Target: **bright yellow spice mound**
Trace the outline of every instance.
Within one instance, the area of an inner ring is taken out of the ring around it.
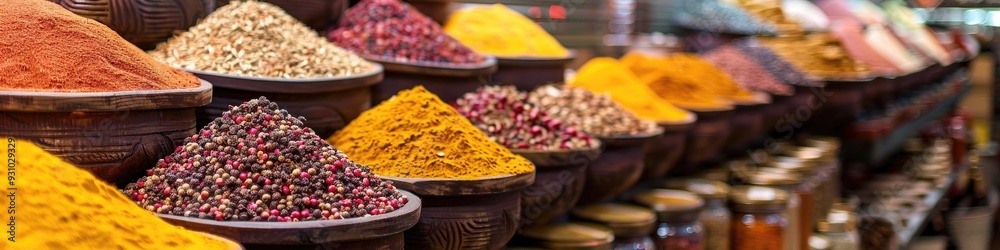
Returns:
[[[582,87],[596,93],[607,93],[611,95],[612,99],[641,118],[662,123],[677,123],[690,121],[694,118],[692,113],[676,107],[666,100],[660,97],[638,79],[632,72],[616,59],[605,57],[598,57],[590,60],[578,70],[576,75],[569,85]]]
[[[569,51],[560,44],[554,37],[533,21],[519,13],[506,7],[502,4],[495,4],[491,6],[480,6],[461,9],[452,14],[444,27],[447,33],[478,53],[504,57],[565,57],[569,55]]]
[[[394,97],[364,112],[344,128],[336,133],[327,141],[344,152],[352,159],[371,168],[373,172],[381,176],[413,178],[439,178],[468,180],[499,176],[529,173],[535,171],[532,163],[491,140],[482,132],[450,106],[421,86],[408,90],[401,91]]]
[[[16,168],[16,235],[16,242],[4,241],[2,249],[188,249],[196,250],[229,249],[225,243],[167,223],[137,205],[112,186],[101,181],[85,170],[81,170],[27,141],[17,140],[14,144]]]
[[[684,53],[677,54],[666,57],[659,57],[633,52],[624,56],[621,61],[638,76],[641,80],[662,97],[681,107],[698,110],[713,109],[726,109],[731,107],[731,101],[752,101],[754,97],[752,93],[740,87],[724,71],[720,70],[710,63],[701,59],[697,55]]]

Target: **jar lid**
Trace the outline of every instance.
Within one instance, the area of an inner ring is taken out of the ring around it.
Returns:
[[[766,186],[782,186],[797,185],[802,183],[802,175],[793,173],[784,173],[762,170],[749,173],[746,180],[748,184]]]
[[[817,222],[817,231],[824,233],[841,233],[851,231],[853,231],[856,225],[856,219],[850,212],[842,211],[834,211],[829,213],[827,217]]]
[[[812,235],[808,240],[808,244],[811,250],[827,250],[832,249],[832,241],[829,237],[821,235]]]
[[[730,189],[729,202],[733,210],[748,212],[779,212],[786,209],[790,194],[786,191],[774,188],[761,186],[737,186]]]
[[[661,187],[669,189],[673,189],[687,191],[698,195],[704,199],[720,199],[724,200],[728,197],[729,187],[726,183],[719,181],[714,181],[698,178],[673,178],[665,180],[661,183]]]
[[[804,145],[808,146],[815,147],[822,149],[825,151],[836,151],[840,146],[840,140],[835,137],[817,136],[813,136],[807,139],[806,138]]]
[[[700,212],[704,206],[704,200],[693,193],[678,190],[660,189],[654,189],[639,193],[633,198],[635,202],[646,206],[656,212],[657,216],[660,221],[690,221],[697,220]]]
[[[563,222],[543,226],[521,229],[520,236],[535,241],[530,244],[537,246],[547,248],[588,247],[596,248],[602,246],[609,247],[614,239],[612,228],[597,224],[582,222]]]
[[[713,168],[703,171],[699,174],[697,176],[706,180],[713,181],[717,181],[725,183],[730,181],[732,170],[725,167],[716,167],[718,168]]]
[[[808,160],[787,156],[777,156],[771,158],[769,162],[765,166],[769,167],[785,169],[796,172],[803,173],[809,172],[813,170],[815,166],[814,164],[809,164]]]
[[[657,218],[653,211],[647,208],[633,205],[609,203],[597,204],[580,207],[571,210],[571,215],[576,218],[605,225],[611,228],[614,232],[616,236],[635,237],[647,235],[654,229],[655,223]]]
[[[792,157],[800,159],[804,161],[810,162],[818,160],[822,158],[824,152],[818,148],[810,147],[799,147],[789,146],[779,152],[778,156],[785,156]]]

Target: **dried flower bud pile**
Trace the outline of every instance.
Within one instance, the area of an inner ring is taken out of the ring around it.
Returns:
[[[582,88],[560,85],[546,85],[537,88],[528,95],[528,102],[540,108],[546,113],[572,126],[578,127],[587,134],[599,137],[608,137],[625,135],[648,134],[657,131],[657,126],[655,122],[641,119],[615,102],[608,93],[599,95]]]
[[[484,61],[483,57],[444,32],[439,25],[410,6],[397,0],[364,0],[347,11],[340,26],[328,34],[329,41],[370,58],[401,62],[421,62],[463,64],[478,63]]]
[[[357,164],[347,158],[345,154],[329,145],[303,124],[304,118],[290,116],[286,111],[262,97],[232,108],[193,136],[186,138],[183,145],[148,171],[146,176],[127,186],[124,192],[145,209],[159,213],[224,221],[277,221],[281,222],[342,219],[384,214],[398,209],[407,203],[407,198],[403,196],[390,184],[371,172],[368,167]]]
[[[156,59],[174,67],[244,76],[282,78],[312,78],[346,76],[359,74],[371,71],[374,66],[362,58],[327,41],[317,33],[272,4],[254,1],[233,1],[209,15],[197,25],[159,45],[155,50],[148,52]]]
[[[513,86],[484,86],[473,92],[467,93],[454,103],[455,109],[488,135],[493,140],[509,148],[522,149],[537,149],[541,150],[589,148],[594,145],[590,136],[575,127],[545,113],[541,107],[527,102],[527,93],[520,92]]]

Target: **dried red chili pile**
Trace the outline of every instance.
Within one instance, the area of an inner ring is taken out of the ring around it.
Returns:
[[[478,128],[487,134],[493,140],[509,148],[518,149],[536,149],[543,150],[588,148],[594,146],[591,136],[545,113],[541,108],[527,102],[527,93],[517,91],[515,86],[484,86],[473,92],[467,93],[453,104],[456,110],[471,121]]]
[[[40,92],[103,92],[194,88],[200,85],[199,80],[191,74],[161,64],[101,23],[76,15],[56,4],[46,1],[0,0],[0,6],[5,6],[0,19],[0,86],[0,90]]]
[[[338,28],[328,33],[328,37],[330,41],[342,47],[369,58],[401,62],[420,62],[466,64],[483,62],[484,58],[445,33],[439,25],[410,6],[397,0],[363,0],[346,12],[342,22]]]
[[[765,92],[780,95],[790,95],[794,94],[794,88],[790,85],[785,84],[779,80],[764,68],[737,48],[727,45],[715,49],[704,54],[701,57],[732,77],[737,84],[749,90]]]
[[[303,126],[304,118],[292,116],[272,102],[262,97],[231,108],[196,134],[188,138],[169,156],[161,160],[137,182],[129,184],[123,192],[144,208],[157,213],[229,221],[277,221],[281,222],[342,219],[378,215],[391,212],[404,206],[408,200],[389,183],[372,173],[368,167],[357,164],[347,158],[345,154],[329,145],[309,128]]]

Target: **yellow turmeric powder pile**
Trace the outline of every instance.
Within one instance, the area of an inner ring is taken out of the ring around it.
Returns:
[[[502,145],[496,143],[450,106],[421,86],[402,91],[394,97],[364,112],[344,128],[333,135],[327,141],[344,152],[355,161],[368,166],[378,175],[388,177],[460,179],[468,180],[507,175],[529,173],[534,171],[534,166],[526,159],[513,153]]]
[[[730,76],[710,63],[693,54],[683,53],[672,55],[668,57],[657,57],[635,52],[623,56],[621,61],[641,78],[640,79],[659,95],[672,103],[681,107],[698,110],[726,109],[731,108],[731,101],[744,102],[753,101],[754,95],[750,92],[738,86]]]
[[[666,100],[660,97],[639,80],[632,72],[616,59],[607,57],[598,57],[590,60],[580,68],[572,81],[568,85],[581,87],[590,91],[601,94],[609,93],[613,100],[642,119],[652,120],[661,123],[675,123],[693,121],[694,115],[687,111],[676,107]]]
[[[495,4],[491,6],[480,6],[461,9],[452,14],[444,28],[447,33],[478,53],[504,57],[565,57],[569,55],[569,51],[547,32],[533,21],[519,13],[506,7],[502,4]]]
[[[209,249],[229,249],[226,243],[171,225],[139,207],[115,188],[95,178],[91,173],[77,168],[27,141],[17,140],[13,143],[13,160],[8,153],[6,162],[15,162],[16,179],[12,181],[16,190],[16,237],[14,242],[4,241],[2,249],[188,249],[194,250]]]

